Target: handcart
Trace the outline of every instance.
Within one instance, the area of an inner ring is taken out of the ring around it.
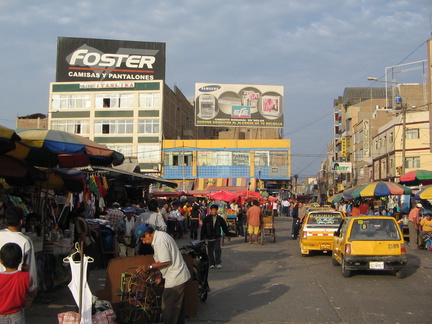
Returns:
[[[262,223],[260,231],[261,233],[261,245],[265,244],[264,243],[264,237],[267,236],[271,236],[272,238],[273,244],[276,240],[276,237],[274,223],[274,217],[271,213],[271,211],[265,211],[262,218]]]
[[[225,220],[227,224],[227,226],[231,236],[235,236],[235,233],[237,233],[236,223],[237,221],[237,214],[234,210],[228,209],[227,208],[224,215],[222,215]],[[222,246],[224,243],[225,235],[224,234],[222,241]],[[230,236],[228,236],[228,243],[230,240]]]
[[[136,273],[137,267],[130,267],[121,275],[121,286],[120,297],[118,322],[126,324],[133,323],[158,323],[162,322],[161,297],[163,290],[163,285],[156,284],[155,280],[158,273],[153,273],[149,274],[145,273],[140,274]]]

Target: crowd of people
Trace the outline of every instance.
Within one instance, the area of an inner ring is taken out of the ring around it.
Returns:
[[[211,269],[220,269],[222,265],[222,235],[235,236],[245,236],[249,244],[258,244],[258,238],[261,228],[263,215],[288,216],[292,218],[291,239],[297,239],[300,228],[308,211],[306,202],[294,199],[285,199],[260,202],[256,200],[240,205],[233,200],[226,207],[230,214],[236,215],[234,230],[220,214],[220,205],[206,199],[197,199],[192,201],[151,199],[142,203],[122,205],[115,201],[104,215],[105,219],[111,225],[119,256],[127,256],[153,254],[155,263],[139,267],[139,272],[149,272],[159,270],[161,275],[165,280],[165,289],[162,297],[164,302],[163,312],[165,318],[181,323],[184,319],[184,302],[185,286],[190,276],[175,240],[188,235],[191,240],[206,240]],[[30,212],[25,219],[22,208],[11,205],[5,212],[5,220],[6,228],[0,231],[0,295],[12,290],[9,283],[14,282],[16,292],[0,306],[0,322],[17,320],[18,324],[23,318],[22,310],[37,293],[37,278],[35,253],[32,241],[24,232],[41,233],[43,228],[36,214]],[[391,199],[343,201],[332,205],[334,209],[343,211],[347,216],[366,215],[394,216],[404,228],[408,228],[410,247],[417,249],[430,248],[432,240],[432,213],[419,202],[414,202],[413,207],[409,212],[402,211],[397,202]],[[99,234],[90,224],[84,206],[75,209],[69,213],[70,227],[74,242],[83,242],[84,254],[97,258],[98,253],[96,239]]]

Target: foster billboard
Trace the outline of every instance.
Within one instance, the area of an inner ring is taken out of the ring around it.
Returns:
[[[163,43],[97,39],[60,37],[58,39],[57,53],[56,82],[91,81],[114,81],[165,80],[166,43]]]
[[[243,85],[227,84],[205,83],[195,83],[195,125],[200,126],[245,127],[270,127],[283,128],[283,94],[284,90],[283,86],[263,85]]]

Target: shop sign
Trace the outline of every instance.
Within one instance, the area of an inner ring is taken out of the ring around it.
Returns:
[[[352,173],[352,163],[350,162],[334,162],[332,165],[331,171],[334,173]]]
[[[112,40],[80,38],[58,37],[57,55],[56,82],[91,81],[134,81],[165,80],[165,43]]]

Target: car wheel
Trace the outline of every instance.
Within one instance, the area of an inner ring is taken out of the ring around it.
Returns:
[[[342,258],[342,263],[341,267],[342,271],[342,276],[345,277],[350,277],[351,275],[351,270],[347,270],[346,267],[345,261],[343,255]]]
[[[335,259],[334,254],[333,252],[332,254],[332,265],[335,266],[339,266],[339,262]]]
[[[407,275],[407,271],[405,270],[400,270],[395,272],[396,277],[400,279],[404,279]]]

